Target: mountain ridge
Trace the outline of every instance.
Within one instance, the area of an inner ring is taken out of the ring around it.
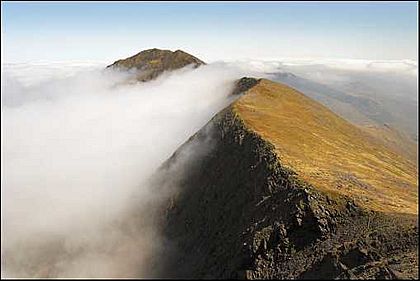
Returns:
[[[254,80],[247,89],[242,86],[247,79],[238,81],[237,86],[242,89],[232,91],[242,93],[238,100],[217,114],[207,125],[180,147],[162,167],[163,171],[169,171],[180,176],[175,183],[160,177],[156,186],[178,186],[176,191],[160,211],[162,234],[166,241],[159,259],[159,273],[166,277],[185,278],[203,278],[292,279],[321,278],[325,279],[370,278],[388,279],[414,277],[418,268],[418,258],[416,254],[418,228],[415,209],[413,214],[395,213],[395,209],[391,208],[385,212],[343,193],[330,193],[301,177],[301,172],[284,165],[282,155],[274,144],[244,120],[243,101],[258,100],[258,94],[266,95],[263,90],[273,82],[262,79]],[[188,167],[180,174],[174,164],[191,143],[200,142],[211,139],[212,148],[198,159],[183,163]],[[274,102],[258,106],[262,110]],[[269,91],[268,96],[276,94]]]
[[[301,177],[325,190],[335,191],[357,197],[359,192],[363,194],[364,199],[368,198],[375,206],[375,210],[388,210],[382,203],[378,202],[377,193],[385,194],[390,190],[399,190],[397,198],[404,198],[406,193],[415,192],[417,170],[414,163],[388,149],[382,144],[372,141],[372,137],[317,102],[312,100],[301,93],[287,86],[262,79],[258,85],[250,89],[242,98],[235,102],[234,109],[238,111],[247,125],[276,146],[276,150],[284,163],[298,171]],[[414,201],[406,202],[407,213],[417,213],[417,202],[412,193],[409,198]],[[399,202],[393,207],[389,206],[395,211],[401,211],[403,202]],[[387,203],[389,205],[396,194],[390,194]],[[346,184],[352,186],[348,191],[343,190]],[[402,186],[397,186],[398,181]]]

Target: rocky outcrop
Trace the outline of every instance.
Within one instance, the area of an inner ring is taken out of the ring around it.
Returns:
[[[193,56],[181,50],[177,50],[173,52],[169,50],[162,50],[154,48],[154,49],[145,50],[131,57],[117,61],[107,67],[107,68],[124,69],[122,70],[133,69],[137,70],[137,80],[144,82],[154,79],[165,71],[169,71],[179,69],[189,65],[197,67],[206,63]]]
[[[161,177],[156,182],[156,190],[163,186],[174,186],[174,192],[170,199],[166,201],[160,215],[161,221],[161,234],[166,239],[156,265],[157,276],[183,278],[239,278],[243,279],[282,278],[294,279],[369,278],[416,278],[418,263],[416,254],[418,229],[415,216],[382,214],[360,208],[349,198],[340,195],[334,196],[325,194],[300,179],[294,171],[282,165],[282,161],[274,151],[273,145],[245,126],[233,107],[228,107],[217,115],[184,145],[162,166],[161,171],[177,175],[176,180],[172,177]],[[192,143],[194,148],[208,146],[198,158],[181,158],[191,151]],[[239,87],[256,81],[245,79],[238,83]],[[179,160],[185,161],[182,165],[176,165]],[[235,91],[243,92],[246,87]]]
[[[245,92],[249,89],[256,85],[260,80],[260,79],[251,78],[247,77],[243,77],[236,82],[236,85],[232,93],[232,95],[237,95],[241,94]]]

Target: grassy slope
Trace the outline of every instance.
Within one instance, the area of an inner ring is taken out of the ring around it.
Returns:
[[[398,154],[402,155],[413,162],[417,164],[417,143],[412,140],[409,136],[391,127],[383,126],[382,127],[375,125],[366,125],[364,126],[357,126],[361,129],[367,132],[373,136],[379,141]]]
[[[263,79],[258,85],[252,88],[234,104],[234,109],[250,128],[275,145],[277,154],[284,165],[288,166],[297,172],[299,176],[319,189],[332,195],[337,193],[350,196],[359,204],[369,209],[380,211],[418,214],[417,168],[414,163],[393,152],[380,143],[376,142],[371,136],[332,112],[325,107],[288,86]]]

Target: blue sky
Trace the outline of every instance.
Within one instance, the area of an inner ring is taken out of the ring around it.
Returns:
[[[152,47],[172,49],[182,49],[208,61],[226,59],[240,59],[253,58],[257,59],[296,58],[346,58],[369,59],[417,59],[417,2],[357,3],[312,3],[283,2],[255,3],[246,2],[238,3],[192,3],[132,2],[118,3],[114,2],[62,3],[2,2],[2,58],[7,62],[82,60],[93,60],[110,61],[135,54],[143,49]]]

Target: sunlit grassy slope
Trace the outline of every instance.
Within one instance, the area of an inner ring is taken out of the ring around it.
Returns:
[[[243,120],[248,127],[273,144],[282,164],[297,172],[298,176],[322,191],[333,195],[338,193],[349,196],[362,206],[377,211],[407,213],[418,214],[417,168],[415,164],[409,160],[387,148],[368,134],[332,112],[322,105],[299,92],[285,85],[262,79],[259,84],[252,88],[233,105],[233,109]]]

